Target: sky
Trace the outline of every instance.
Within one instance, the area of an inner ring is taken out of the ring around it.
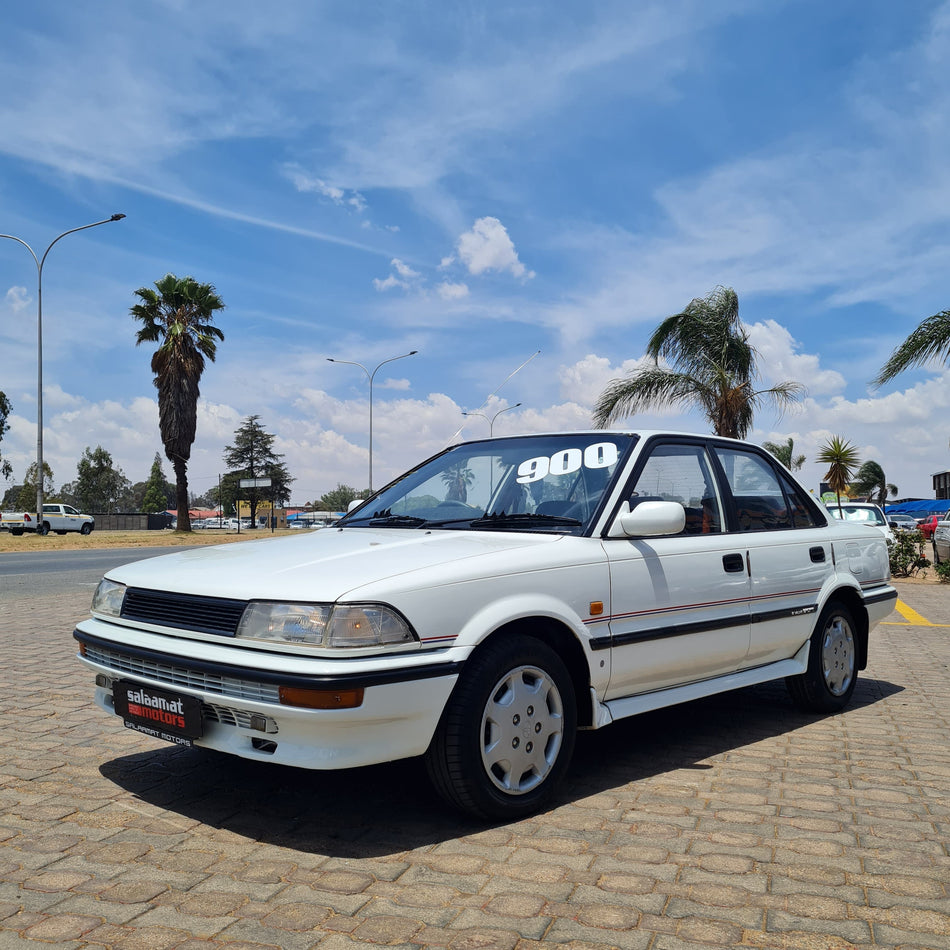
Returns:
[[[927,317],[949,307],[950,239],[950,3],[878,0],[732,0],[449,2],[180,0],[36,0],[6,9],[0,48],[0,232],[24,240],[39,258],[60,233],[122,213],[127,218],[63,237],[46,256],[42,275],[44,456],[58,485],[74,479],[83,448],[102,445],[132,482],[144,480],[161,445],[149,345],[135,347],[134,292],[170,272],[212,284],[226,305],[215,321],[226,337],[202,377],[197,436],[189,465],[189,489],[199,495],[218,482],[224,449],[247,416],[257,414],[295,478],[291,499],[301,505],[342,484],[367,486],[371,373],[374,488],[459,438],[589,427],[593,405],[606,384],[641,365],[648,337],[661,320],[722,284],[737,290],[741,318],[758,353],[762,389],[789,378],[805,385],[808,397],[783,415],[760,409],[750,441],[793,441],[807,459],[799,478],[814,491],[825,472],[814,456],[836,434],[879,463],[902,497],[933,497],[931,474],[950,469],[950,371],[938,363],[907,372],[880,390],[870,386],[889,354]],[[14,407],[0,449],[19,482],[37,451],[37,268],[26,247],[0,239],[0,386]],[[703,415],[672,407],[626,420],[633,427],[709,432]]]

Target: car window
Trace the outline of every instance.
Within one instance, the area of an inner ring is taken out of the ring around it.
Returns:
[[[862,507],[846,505],[829,504],[829,509],[832,515],[842,520],[882,526],[886,524],[884,517],[877,507]]]
[[[682,534],[714,533],[723,531],[722,507],[709,459],[703,447],[698,445],[660,444],[652,448],[627,499],[631,510],[644,501],[674,501],[683,505],[686,513],[686,524]]]
[[[804,515],[796,509],[804,506],[802,499],[794,491],[790,498],[777,471],[767,460],[755,453],[717,446],[714,450],[722,465],[733,497],[738,530],[743,532],[765,530],[787,529],[814,523],[807,519],[807,506]],[[788,487],[793,487],[788,480],[784,479]],[[804,516],[806,524],[801,524]]]

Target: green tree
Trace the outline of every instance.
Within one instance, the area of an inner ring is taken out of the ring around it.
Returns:
[[[16,507],[25,511],[30,511],[36,508],[37,486],[37,465],[34,461],[27,468],[23,485],[20,491]],[[43,466],[43,497],[51,500],[54,493],[53,484],[53,471],[44,459]]]
[[[271,500],[276,505],[285,504],[290,495],[290,485],[295,479],[291,477],[286,465],[282,462],[283,456],[273,450],[275,436],[266,432],[259,421],[260,416],[255,414],[247,417],[242,426],[234,432],[234,444],[226,446],[223,459],[229,470],[229,474],[240,479],[270,478],[270,487],[252,487],[241,489],[241,499],[249,502],[252,526],[256,526],[256,510],[261,500]]]
[[[6,489],[0,504],[0,509],[5,511],[12,510],[19,508],[19,497],[23,487],[22,485],[13,485]]]
[[[898,488],[893,484],[887,482],[883,469],[879,463],[869,459],[860,466],[851,484],[851,488],[858,494],[868,496],[869,500],[878,504],[883,507],[886,503],[888,496],[897,496]]]
[[[801,469],[806,459],[805,454],[795,455],[794,450],[794,441],[792,437],[788,437],[785,443],[764,442],[762,446],[787,468],[791,471],[796,471]]]
[[[599,397],[594,414],[594,426],[605,427],[630,414],[667,405],[701,408],[716,435],[743,438],[751,428],[755,411],[764,403],[773,403],[780,411],[805,394],[801,383],[786,381],[767,389],[756,390],[757,355],[738,316],[738,297],[733,289],[719,286],[704,298],[695,298],[682,312],[666,318],[653,333],[647,345],[647,355],[654,365],[641,367],[624,378],[611,381]],[[658,365],[661,358],[670,368]]]
[[[146,483],[141,503],[141,510],[151,513],[167,510],[170,504],[174,499],[174,487],[170,485],[162,469],[160,454],[156,452],[153,461],[149,477]]]
[[[77,477],[73,491],[81,510],[91,512],[115,512],[121,495],[130,488],[131,484],[122,471],[114,466],[112,455],[99,444],[94,450],[86,447],[80,460],[77,465]]]
[[[0,441],[2,441],[3,435],[9,429],[8,421],[8,417],[13,408],[4,392],[0,390]],[[7,479],[12,478],[12,466],[8,460],[3,459],[2,454],[0,454],[0,477]]]
[[[336,488],[322,495],[318,501],[314,503],[318,511],[345,512],[352,500],[368,498],[370,493],[368,489],[358,491],[347,484],[338,483]]]
[[[922,322],[894,351],[871,384],[875,386],[881,386],[909,368],[920,365],[934,359],[939,359],[945,363],[950,359],[950,311],[945,310],[931,316]]]
[[[829,441],[820,446],[817,458],[818,463],[830,465],[824,478],[830,489],[836,493],[837,503],[840,509],[841,501],[841,494],[845,492],[854,475],[859,463],[859,454],[857,448],[851,443],[837,436],[833,436]]]
[[[134,292],[141,301],[130,309],[131,316],[143,324],[136,334],[136,344],[159,343],[150,361],[158,396],[160,432],[166,456],[173,465],[176,480],[177,530],[190,532],[188,501],[187,465],[196,433],[199,384],[207,360],[215,361],[217,341],[223,341],[224,333],[212,322],[215,312],[225,307],[212,285],[199,283],[192,277],[179,278],[167,273],[153,288],[143,287]]]

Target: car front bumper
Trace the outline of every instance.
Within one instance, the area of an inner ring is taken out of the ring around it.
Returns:
[[[460,661],[414,655],[408,663],[405,657],[387,657],[373,669],[341,673],[333,660],[267,655],[267,668],[234,665],[236,652],[245,663],[257,659],[256,653],[225,646],[203,650],[201,659],[169,653],[167,638],[139,633],[138,643],[118,642],[102,635],[110,626],[93,620],[79,625],[73,634],[80,644],[79,661],[96,674],[95,703],[114,715],[113,683],[122,680],[194,697],[201,702],[202,734],[193,745],[247,758],[318,770],[349,768],[420,755],[427,749],[457,678]],[[317,709],[281,703],[280,686],[325,690],[362,688],[363,701],[354,708]]]

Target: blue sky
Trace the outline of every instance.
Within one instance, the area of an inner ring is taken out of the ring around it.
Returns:
[[[757,416],[752,441],[793,439],[808,458],[802,480],[814,489],[823,473],[813,456],[830,434],[850,439],[908,496],[932,497],[930,473],[950,468],[950,374],[938,365],[911,372],[877,392],[868,385],[894,347],[925,317],[948,307],[950,188],[950,5],[933,2],[693,2],[350,3],[142,0],[39,1],[6,10],[0,52],[0,231],[26,240],[39,255],[60,232],[122,212],[127,219],[66,237],[51,250],[44,269],[44,449],[57,484],[73,479],[82,448],[102,444],[132,481],[144,479],[160,443],[149,350],[134,347],[133,291],[171,272],[213,284],[227,305],[218,322],[227,337],[205,374],[189,483],[200,494],[223,472],[222,450],[247,414],[258,413],[297,478],[293,500],[307,502],[342,482],[363,488],[367,481],[368,389],[364,373],[326,357],[375,364],[414,349],[418,355],[382,367],[374,386],[374,483],[381,482],[461,436],[481,437],[496,412],[495,433],[588,427],[594,400],[608,381],[635,367],[657,322],[720,284],[735,288],[761,364],[763,386],[792,377],[809,388],[803,406],[779,419],[766,409]],[[36,269],[24,247],[0,240],[0,386],[14,406],[1,450],[21,480],[36,443]],[[703,417],[672,410],[638,417],[636,426],[706,431]]]

